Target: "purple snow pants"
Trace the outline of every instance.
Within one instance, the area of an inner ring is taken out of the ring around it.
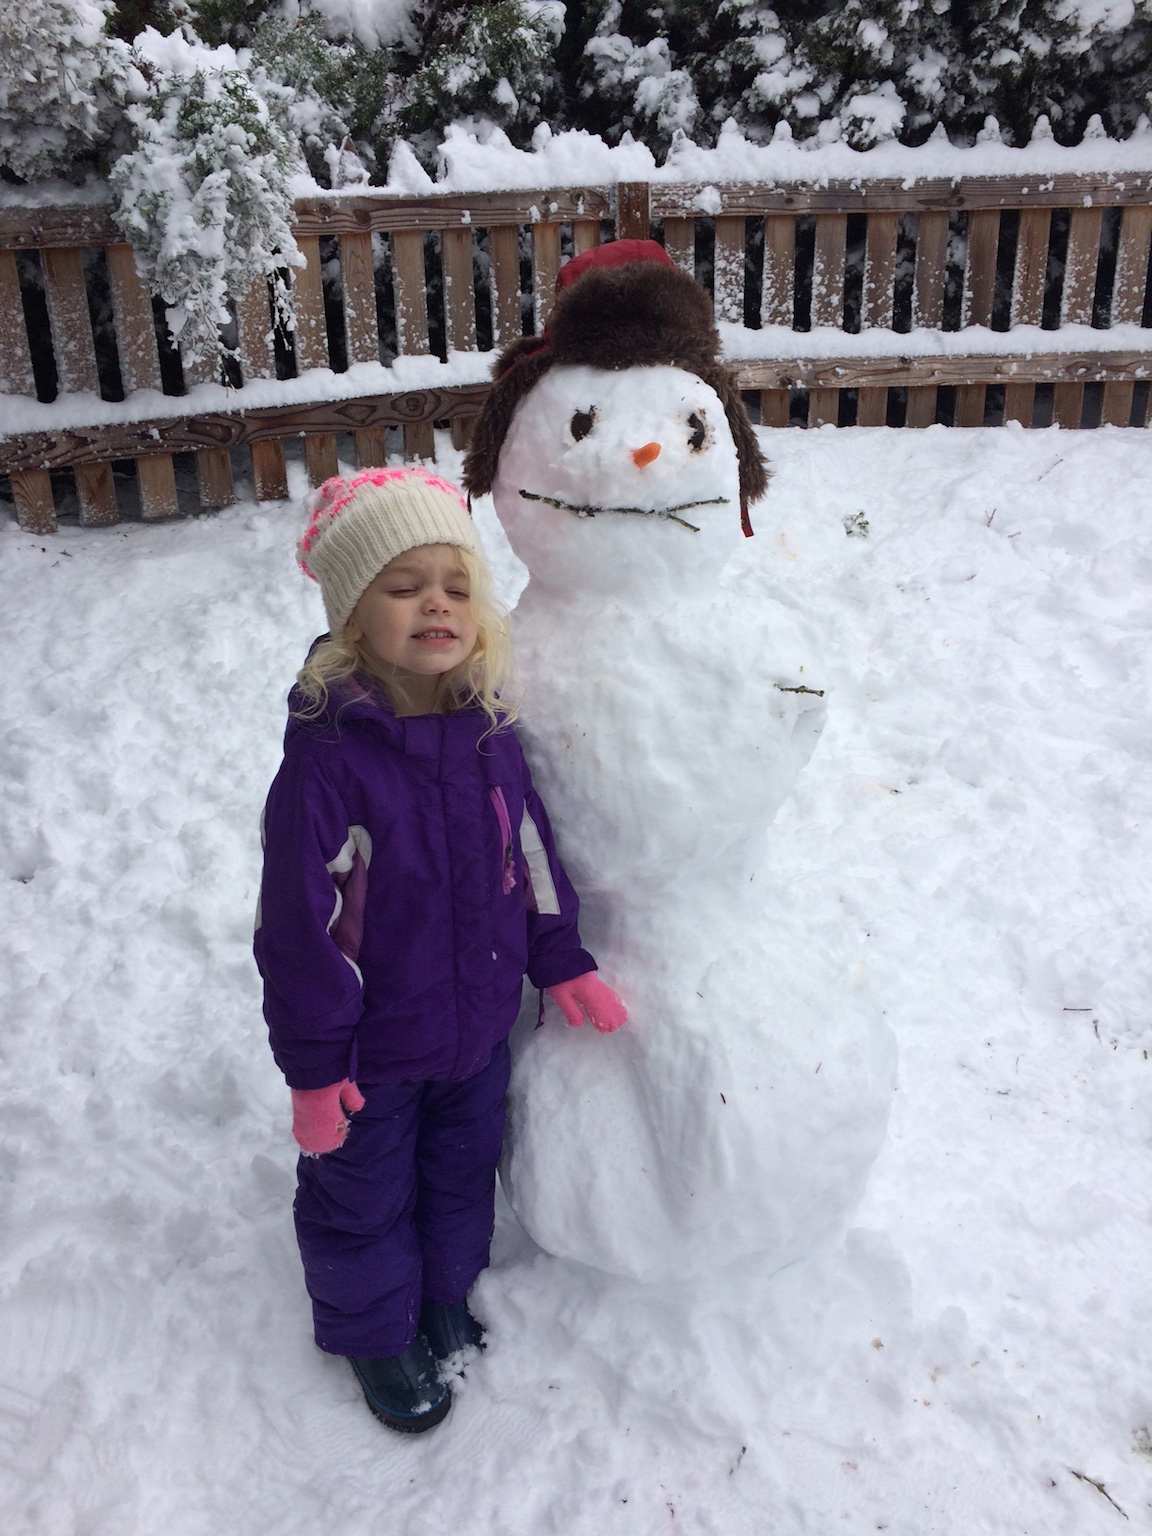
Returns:
[[[498,1043],[486,1067],[466,1080],[388,1085],[360,1084],[366,1106],[353,1116],[344,1146],[320,1157],[300,1157],[294,1211],[307,1288],[312,1300],[316,1343],[328,1353],[382,1359],[402,1353],[416,1333],[422,1299],[452,1304],[463,1299],[488,1261],[494,1218],[495,1173],[503,1135],[510,1057],[507,1040]]]

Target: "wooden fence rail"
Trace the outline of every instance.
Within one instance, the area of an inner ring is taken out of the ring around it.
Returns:
[[[231,502],[235,450],[246,449],[255,495],[266,500],[287,495],[286,443],[302,439],[310,481],[318,485],[344,458],[377,463],[402,444],[407,457],[433,457],[435,423],[449,426],[459,447],[484,399],[489,351],[546,324],[561,261],[612,237],[657,237],[678,265],[711,288],[728,352],[765,425],[977,425],[1052,420],[1063,426],[1146,424],[1152,361],[1152,178],[1152,172],[1121,177],[1062,175],[1023,184],[1014,178],[705,186],[665,183],[403,198],[336,193],[296,204],[296,237],[306,264],[294,273],[295,333],[276,335],[266,284],[234,297],[235,349],[225,389],[187,391],[217,381],[179,359],[129,248],[104,210],[0,206],[0,472],[8,476],[21,525],[41,533],[56,527],[57,503],[75,503],[83,526],[113,523],[132,509],[151,519]],[[418,384],[405,360],[423,358]]]

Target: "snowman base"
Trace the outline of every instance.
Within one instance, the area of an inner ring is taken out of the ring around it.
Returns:
[[[611,1273],[649,1282],[694,1277],[755,1253],[774,1271],[818,1249],[842,1228],[857,1202],[886,1130],[895,1077],[896,1045],[867,989],[836,968],[838,957],[776,934],[768,946],[748,941],[694,975],[691,966],[673,966],[632,999],[630,1024],[610,1038],[564,1025],[551,1011],[542,1028],[518,1027],[513,1039],[514,1064],[501,1181],[519,1221],[544,1251]]]

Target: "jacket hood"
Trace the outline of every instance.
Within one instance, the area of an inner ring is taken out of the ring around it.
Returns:
[[[370,723],[400,737],[404,732],[382,685],[368,674],[354,673],[331,685],[322,708],[314,712],[311,702],[303,693],[298,684],[294,684],[288,696],[288,715],[284,741],[285,747],[298,734],[325,737],[355,722]],[[331,637],[327,633],[316,637],[308,651],[309,659],[319,645]]]
[[[350,728],[368,728],[378,733],[395,749],[405,753],[427,754],[438,740],[445,720],[468,721],[477,738],[489,728],[488,716],[478,707],[466,707],[446,715],[418,715],[398,717],[382,684],[369,674],[357,672],[332,684],[322,708],[316,712],[297,684],[291,688],[288,698],[288,716],[284,739],[285,750],[296,737],[305,736],[315,740],[337,741]],[[319,644],[331,637],[326,634],[318,637],[309,649],[310,657]]]

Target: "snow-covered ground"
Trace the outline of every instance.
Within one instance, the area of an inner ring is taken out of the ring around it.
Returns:
[[[1076,1533],[1152,1530],[1152,932],[1152,716],[1152,434],[930,430],[768,434],[777,476],[743,551],[820,626],[830,682],[828,728],[770,836],[780,901],[803,909],[813,934],[847,930],[900,1043],[900,1082],[887,1141],[843,1245],[770,1276],[753,1259],[694,1283],[629,1283],[541,1254],[502,1209],[493,1264],[476,1295],[491,1347],[468,1371],[447,1424],[413,1443],[374,1423],[346,1366],[314,1350],[289,1215],[294,1162],[286,1093],[266,1050],[249,944],[259,860],[256,818],[278,755],[284,691],[321,614],[292,560],[298,509],[247,503],[214,518],[35,538],[1,525],[0,725],[0,1171],[0,1527],[7,1536],[197,1536],[203,1532],[277,1536],[603,1536],[664,1533]]]

